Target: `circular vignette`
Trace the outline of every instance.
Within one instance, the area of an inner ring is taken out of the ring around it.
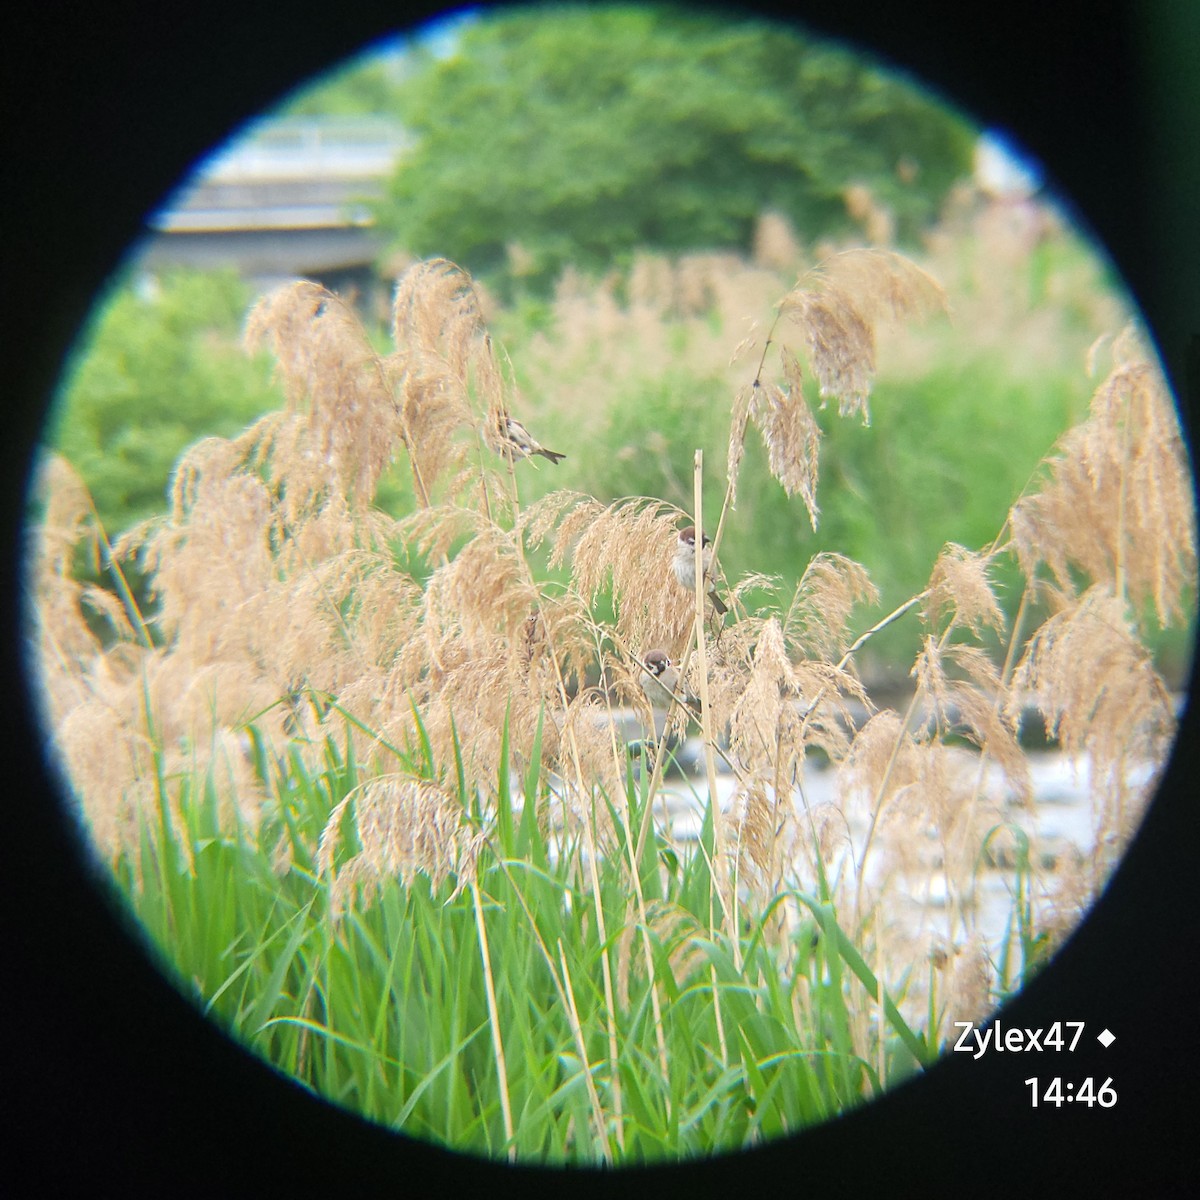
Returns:
[[[107,910],[56,807],[43,765],[26,757],[39,740],[17,683],[13,685],[9,748],[21,809],[10,845],[18,918],[15,1029],[28,1031],[18,1059],[31,1147],[52,1135],[73,1148],[42,1160],[41,1178],[66,1184],[110,1172],[123,1183],[146,1173],[187,1191],[181,1163],[199,1192],[238,1179],[237,1192],[266,1184],[389,1180],[419,1170],[424,1180],[521,1187],[558,1182],[544,1173],[492,1169],[389,1137],[298,1094],[204,1024],[147,963]],[[351,8],[335,25],[324,13],[279,29],[277,14],[250,9],[220,29],[209,26],[217,6],[193,17],[117,10],[97,49],[91,32],[33,27],[29,62],[59,62],[61,88],[18,130],[17,160],[29,165],[13,206],[27,231],[8,260],[27,285],[8,297],[10,345],[18,346],[18,437],[9,443],[6,548],[14,562],[26,458],[67,344],[142,219],[199,155],[291,86],[388,30],[379,7]],[[1194,765],[1194,715],[1189,712],[1160,796],[1097,909],[1049,970],[1002,1014],[1006,1025],[1034,1027],[1081,1018],[1117,1029],[1118,1042],[1079,1074],[1111,1074],[1133,1098],[1157,1091],[1157,1103],[1119,1104],[1101,1136],[1087,1114],[1067,1114],[1055,1125],[1030,1112],[1019,1060],[952,1061],[832,1127],[694,1171],[620,1173],[616,1186],[684,1181],[716,1191],[780,1169],[832,1192],[848,1174],[888,1182],[909,1168],[913,1148],[938,1146],[924,1181],[1020,1182],[1083,1136],[1094,1156],[1073,1163],[1079,1178],[1136,1178],[1121,1151],[1140,1147],[1136,1177],[1144,1186],[1178,1181],[1184,1168],[1171,1134],[1188,1065],[1181,1051],[1188,1027],[1171,928],[1196,906],[1168,850],[1195,843],[1195,818],[1177,801]],[[975,44],[969,18],[944,38],[917,34],[939,26],[916,6],[905,30],[885,36],[864,9],[830,22],[816,13],[797,13],[819,31],[859,41],[934,83],[976,115],[1010,125],[1039,156],[1117,261],[1155,331],[1178,394],[1184,391],[1185,351],[1162,332],[1182,327],[1155,245],[1149,197],[1135,183],[1154,171],[1131,169],[1147,153],[1140,113],[1144,77],[1118,24],[1081,31],[1047,13],[1032,45],[1016,12],[996,26],[993,46]],[[1076,133],[1090,125],[1107,130],[1102,148]],[[16,639],[8,639],[8,678],[18,680]],[[997,1141],[1022,1147],[1018,1163],[997,1153]],[[576,1187],[604,1189],[603,1179],[571,1175]],[[85,190],[61,185],[75,176],[97,181]],[[21,91],[41,96],[28,66]],[[861,1148],[879,1147],[878,1161],[863,1165]],[[16,597],[10,588],[10,628],[16,629]],[[1029,81],[1013,98],[1013,74]]]

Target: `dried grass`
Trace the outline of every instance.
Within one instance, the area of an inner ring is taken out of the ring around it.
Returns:
[[[839,416],[860,415],[869,424],[868,401],[876,371],[878,330],[885,325],[925,317],[946,306],[945,294],[936,280],[910,260],[894,252],[860,248],[838,252],[804,274],[778,303],[776,319],[761,342],[752,335],[737,346],[731,358],[735,362],[754,348],[760,348],[759,366],[751,383],[735,392],[727,455],[727,506],[735,505],[747,425],[752,422],[760,431],[767,451],[769,469],[789,497],[800,495],[813,529],[817,528],[820,427],[805,398],[800,358],[778,333],[781,321],[798,327],[811,373],[816,376],[822,408],[827,397],[837,397]],[[779,380],[773,379],[767,370],[768,350],[778,342]]]
[[[1114,345],[1112,370],[1094,394],[1088,419],[1063,436],[1048,464],[1048,478],[1036,491],[1018,501],[1009,517],[1017,555],[1025,575],[1033,580],[1044,563],[1061,591],[1074,594],[1077,571],[1096,585],[1103,584],[1140,614],[1151,602],[1161,625],[1186,622],[1192,616],[1186,601],[1194,600],[1196,573],[1196,522],[1193,484],[1173,404],[1162,376],[1129,330]]]
[[[840,252],[809,273],[784,297],[779,311],[800,328],[822,398],[837,397],[841,416],[861,414],[865,423],[869,423],[868,399],[876,369],[876,326],[881,322],[923,318],[946,307],[945,295],[940,283],[910,260],[889,251],[863,249]]]
[[[1077,598],[1063,599],[1062,607],[1031,636],[1014,678],[1014,696],[1031,698],[1044,717],[1047,735],[1058,740],[1068,755],[1090,763],[1091,785],[1101,807],[1097,846],[1109,839],[1124,845],[1151,794],[1174,737],[1177,722],[1171,699],[1129,619],[1128,608],[1105,584],[1094,585]]]
[[[455,895],[474,875],[474,866],[483,838],[466,823],[460,797],[427,780],[396,775],[371,778],[354,794],[355,824],[362,850],[344,863],[334,879],[334,855],[339,839],[339,827],[348,801],[336,805],[322,833],[317,857],[318,869],[334,880],[330,903],[336,917],[343,910],[349,889],[356,884],[393,877],[410,884],[417,873],[427,876],[435,889],[450,876],[457,881]]]
[[[524,420],[524,405],[485,324],[480,294],[466,273],[441,259],[415,265],[396,286],[391,354],[376,353],[351,309],[316,284],[298,283],[267,297],[249,316],[246,341],[273,349],[287,404],[235,439],[204,439],[179,459],[166,516],[130,532],[113,549],[115,565],[135,559],[153,581],[155,643],[127,601],[73,580],[75,553],[106,546],[79,478],[59,459],[47,463],[45,513],[33,545],[32,588],[48,723],[98,845],[110,859],[134,847],[139,818],[157,798],[156,750],[169,781],[196,768],[211,774],[230,820],[253,829],[265,797],[238,739],[251,724],[269,744],[316,756],[330,733],[348,738],[367,781],[332,810],[315,855],[331,877],[343,819],[352,816],[362,850],[335,872],[335,908],[388,877],[472,885],[482,832],[466,815],[467,800],[488,809],[509,772],[537,763],[590,854],[616,852],[603,797],[620,804],[626,771],[614,704],[644,706],[638,657],[656,648],[683,665],[680,696],[703,695],[702,730],[736,776],[734,804],[716,817],[731,869],[761,910],[785,887],[826,885],[893,983],[930,934],[899,935],[881,919],[898,884],[941,871],[952,896],[942,980],[949,1013],[985,1012],[991,977],[968,902],[987,830],[1003,820],[1006,797],[1029,801],[1029,764],[1017,736],[1022,705],[1032,697],[1067,753],[1089,759],[1102,801],[1096,840],[1106,856],[1127,838],[1175,730],[1173,708],[1142,641],[1147,609],[1162,623],[1190,620],[1195,598],[1195,517],[1185,451],[1160,377],[1126,338],[1085,422],[1062,439],[1036,487],[1011,510],[1011,542],[978,551],[948,543],[922,592],[856,639],[856,614],[879,600],[865,567],[837,554],[815,556],[786,606],[746,612],[750,580],[727,589],[734,612],[708,630],[672,569],[679,528],[698,516],[652,496],[604,501],[566,490],[520,505],[521,462],[498,437],[508,416]],[[805,370],[844,415],[867,417],[881,329],[944,308],[942,288],[921,268],[889,251],[837,253],[784,294],[777,319],[800,336],[796,348],[753,333],[730,351],[744,324],[728,315],[761,312],[771,271],[735,271],[717,257],[636,262],[623,307],[613,284],[591,289],[565,276],[556,299],[558,342],[535,347],[526,375],[538,380],[545,351],[563,371],[608,347],[596,394],[577,398],[581,444],[596,397],[670,311],[700,347],[700,313],[725,313],[719,345],[696,350],[741,373],[731,407],[727,492],[713,547],[718,550],[751,422],[764,438],[769,469],[816,525],[820,429],[804,395]],[[873,632],[913,611],[924,619],[908,712],[875,711],[855,671],[855,657]],[[1031,634],[1007,627],[991,572],[1011,552],[1051,616]],[[642,923],[683,983],[695,970],[687,921],[667,908],[648,910]],[[411,473],[417,510],[397,520],[372,507],[384,470],[403,451]],[[1103,881],[1098,867],[1086,881],[1041,888],[1039,921],[1056,930]],[[838,803],[808,808],[803,793],[814,755],[840,765]],[[764,223],[760,261],[794,266],[794,247]],[[528,562],[533,547],[569,576],[562,586],[540,581]],[[1010,642],[1003,666],[986,649],[997,636]],[[682,729],[691,712],[677,703],[672,729]],[[394,545],[405,545],[411,570],[396,563]],[[632,945],[632,924],[609,934]],[[86,616],[106,624],[103,644]]]

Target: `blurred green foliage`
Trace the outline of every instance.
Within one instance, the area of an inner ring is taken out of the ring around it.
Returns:
[[[141,519],[165,510],[168,481],[179,453],[202,436],[233,436],[259,415],[280,405],[281,394],[271,381],[272,364],[268,356],[248,357],[241,345],[241,329],[253,295],[233,270],[205,273],[179,269],[155,278],[123,279],[97,304],[90,322],[74,348],[45,438],[72,463],[87,484],[105,529],[115,535]]]
[[[418,256],[445,255],[492,282],[511,283],[510,269],[535,288],[550,284],[568,262],[585,270],[610,266],[638,247],[667,252],[700,247],[747,249],[761,211],[782,211],[806,240],[850,228],[843,192],[851,184],[864,184],[893,215],[902,242],[933,218],[948,187],[969,171],[973,134],[964,121],[908,83],[882,74],[838,46],[807,40],[789,26],[729,21],[726,14],[647,6],[514,10],[467,25],[455,52],[442,58],[426,53],[398,88],[397,114],[415,139],[377,212],[378,222],[399,247]]]
[[[1001,364],[981,353],[967,361],[947,364],[917,382],[881,381],[872,400],[872,426],[836,416],[836,405],[816,413],[824,435],[820,451],[819,522],[814,532],[799,499],[789,500],[769,472],[761,439],[754,427],[748,429],[735,509],[730,516],[721,552],[722,568],[732,582],[754,571],[780,577],[779,598],[786,602],[812,556],[824,550],[846,555],[866,565],[883,596],[876,617],[924,588],[943,543],[953,540],[973,549],[985,546],[1001,531],[1009,508],[1061,432],[1084,413],[1093,384],[1081,371],[1044,379],[1040,388],[1006,374]],[[603,500],[631,494],[660,495],[684,506],[690,504],[694,448],[704,447],[706,526],[714,529],[725,487],[726,452],[731,397],[722,382],[669,375],[637,381],[607,415],[607,433],[599,452],[566,463],[552,483],[588,491]],[[911,658],[911,627],[894,649]],[[1015,577],[1006,607],[1014,610],[1021,591]]]
[[[387,113],[395,108],[396,98],[394,73],[386,58],[353,59],[349,64],[320,77],[315,83],[301,88],[287,98],[280,107],[279,114],[291,117],[354,117]]]
[[[331,77],[292,99],[290,112],[393,111],[418,139],[395,179],[381,221],[410,251],[449,257],[502,283],[511,242],[528,253],[526,282],[550,281],[564,268],[607,273],[637,248],[682,251],[708,246],[746,247],[755,218],[768,207],[789,214],[805,242],[848,221],[842,189],[866,181],[876,201],[892,209],[902,239],[933,219],[946,189],[967,167],[972,136],[966,125],[910,87],[825,44],[809,44],[789,29],[650,7],[515,11],[466,25],[456,51],[441,59],[415,49],[405,72],[369,63]],[[982,548],[1000,531],[1010,506],[1062,431],[1083,416],[1095,382],[1083,369],[1084,349],[1108,324],[1096,302],[1120,283],[1068,230],[1045,235],[1004,267],[986,258],[975,235],[954,234],[961,267],[954,294],[970,306],[980,289],[996,291],[996,307],[946,330],[923,373],[880,375],[872,402],[871,428],[823,409],[818,530],[769,474],[758,433],[752,429],[720,558],[730,581],[755,571],[780,576],[783,604],[814,553],[834,550],[866,565],[883,595],[878,612],[860,614],[863,626],[922,589],[945,541]],[[268,356],[247,357],[240,334],[253,293],[235,274],[174,271],[154,279],[123,279],[101,300],[70,361],[46,439],[80,471],[110,535],[165,509],[170,474],[181,451],[202,436],[232,436],[281,401]],[[561,468],[523,468],[522,502],[564,486],[607,500],[647,494],[690,508],[694,449],[704,448],[706,525],[715,526],[724,490],[731,382],[690,357],[684,326],[666,330],[670,352],[627,356],[634,364],[601,404],[585,358],[552,375],[556,400],[525,375],[525,364],[564,337],[554,301],[534,288],[504,289],[490,323],[527,395],[537,397],[536,430],[543,442],[569,452]],[[912,661],[913,629],[886,630],[868,649],[881,669],[903,673]],[[394,514],[412,508],[411,490],[402,462],[384,478],[375,502]],[[1168,634],[1155,649],[1178,664],[1188,657],[1188,639]],[[600,415],[581,445],[579,404]],[[1016,576],[1002,581],[1010,615],[1021,591]],[[711,312],[712,331],[753,314]],[[594,365],[611,353],[598,324]],[[390,336],[372,325],[372,341],[386,353]],[[1043,336],[1036,324],[1054,314]]]

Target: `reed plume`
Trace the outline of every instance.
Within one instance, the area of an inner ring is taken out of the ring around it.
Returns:
[[[1131,327],[1113,344],[1113,368],[1094,394],[1087,419],[1064,435],[1047,463],[1047,478],[1015,504],[1009,517],[1016,553],[1026,578],[1037,581],[1039,567],[1045,565],[1059,590],[1071,596],[1076,592],[1076,571],[1131,604],[1131,614],[1140,627],[1150,603],[1161,626],[1189,619],[1196,579],[1196,529],[1194,489],[1173,403],[1163,379]]]
[[[820,427],[804,395],[802,370],[798,355],[784,342],[779,343],[779,380],[766,373],[768,353],[782,321],[797,326],[810,368],[817,381],[821,407],[829,397],[837,397],[839,416],[860,415],[869,424],[869,399],[876,370],[876,331],[882,324],[922,318],[946,306],[945,294],[937,281],[910,260],[891,251],[856,249],[839,252],[803,275],[777,304],[777,315],[763,343],[755,379],[735,393],[727,456],[728,505],[735,504],[747,425],[752,422],[761,433],[768,456],[768,467],[790,497],[799,494],[814,530],[820,513],[816,498],[819,469]],[[757,343],[752,336],[734,354],[740,356]]]
[[[1195,600],[1196,535],[1186,454],[1162,379],[1132,335],[1120,339],[1086,421],[1063,437],[993,543],[979,550],[947,542],[920,592],[863,630],[880,597],[865,566],[837,553],[815,554],[790,599],[751,607],[775,582],[762,576],[727,581],[731,612],[722,620],[701,611],[671,568],[679,530],[704,514],[650,495],[603,500],[570,488],[522,498],[528,465],[504,440],[507,419],[524,419],[516,372],[490,334],[479,287],[452,262],[417,263],[396,285],[389,352],[377,351],[351,307],[316,283],[294,283],[261,300],[247,319],[246,342],[274,353],[284,404],[235,438],[204,438],[179,458],[164,514],[108,545],[80,480],[62,460],[48,460],[43,521],[33,542],[31,579],[48,725],[97,843],[110,861],[135,850],[146,813],[158,802],[177,818],[183,779],[197,771],[213,780],[227,822],[253,833],[272,797],[248,738],[313,764],[339,741],[364,775],[331,809],[312,853],[337,915],[393,878],[479,892],[478,865],[511,773],[539,778],[538,827],[560,822],[581,863],[631,852],[618,831],[639,799],[647,837],[668,738],[645,761],[646,796],[630,791],[620,707],[651,717],[639,683],[641,657],[660,649],[683,669],[667,733],[682,735],[697,718],[710,763],[719,755],[732,778],[725,810],[713,799],[715,879],[709,926],[645,895],[633,864],[624,911],[593,894],[588,918],[604,943],[602,993],[614,1008],[659,953],[680,987],[698,973],[697,938],[739,937],[738,911],[764,919],[763,936],[793,962],[801,891],[837,908],[890,989],[935,950],[945,1012],[984,1012],[996,977],[976,923],[973,891],[982,860],[1033,795],[1020,721],[1031,702],[1065,753],[1089,762],[1097,798],[1096,844],[1037,887],[1032,920],[1054,937],[1101,884],[1114,850],[1127,840],[1175,734],[1173,703],[1144,643],[1151,626],[1190,621]],[[880,330],[945,308],[943,289],[922,268],[892,252],[859,250],[833,255],[786,291],[765,338],[754,329],[733,355],[753,378],[732,389],[725,495],[713,540],[717,551],[733,504],[749,426],[760,431],[770,472],[817,527],[821,427],[816,409],[836,396],[839,415],[869,419]],[[718,258],[671,264],[640,258],[627,281],[630,308],[685,317],[734,297]],[[858,672],[862,649],[879,631],[915,619],[910,694],[901,709],[879,708]],[[936,876],[945,886],[944,928],[904,927],[894,906]],[[380,485],[394,460],[412,479],[412,511],[395,516],[379,509]],[[587,309],[593,327],[610,320],[618,363],[628,315],[606,283]],[[72,563],[86,549],[118,580],[116,593],[76,583]],[[1008,558],[1024,573],[1026,594],[1010,621],[995,577]],[[131,561],[147,576],[155,611],[144,619],[119,581]],[[837,770],[836,801],[809,805],[813,771]],[[581,313],[582,283],[564,277],[555,305]],[[608,949],[638,945],[648,958],[609,966]],[[579,412],[581,440],[595,414]]]

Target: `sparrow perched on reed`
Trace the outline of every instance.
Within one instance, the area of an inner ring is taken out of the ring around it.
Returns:
[[[689,591],[694,591],[696,581],[695,568],[695,549],[697,532],[694,526],[688,526],[679,532],[673,565],[676,576],[681,585]],[[707,585],[707,594],[717,613],[722,615],[729,610],[717,594],[714,582],[714,569],[713,556],[708,537],[701,532],[704,579]]]
[[[543,456],[556,465],[566,455],[548,449],[537,442],[522,423],[508,414],[501,413],[498,419],[498,429],[499,437],[505,453],[512,457],[528,458],[534,455]]]
[[[669,707],[673,698],[672,693],[678,691],[679,678],[678,669],[663,650],[652,650],[647,653],[642,661],[643,669],[640,675],[641,687],[653,707]]]

